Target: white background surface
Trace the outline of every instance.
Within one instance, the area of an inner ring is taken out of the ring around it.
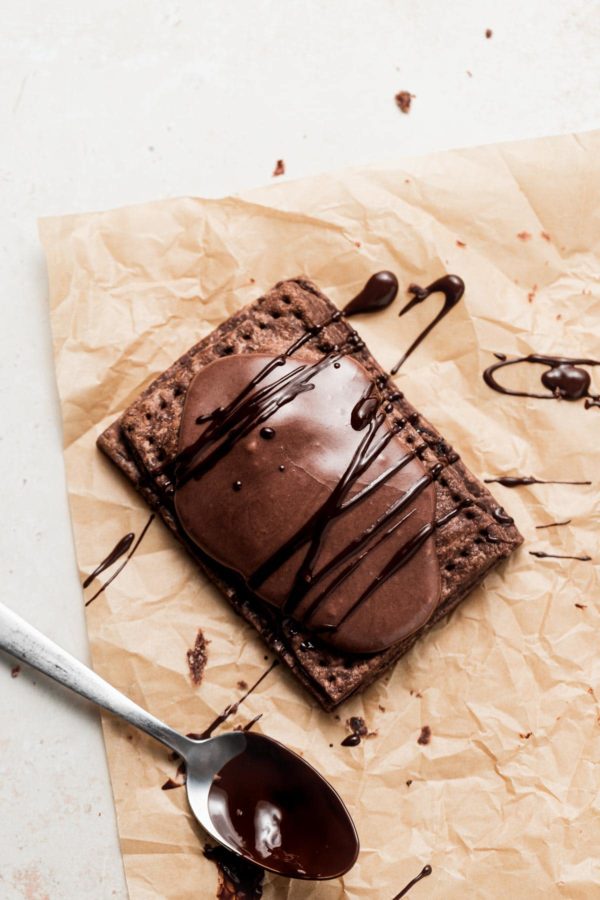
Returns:
[[[102,208],[180,194],[217,196],[270,181],[275,159],[284,158],[289,178],[350,165],[383,161],[435,149],[600,127],[600,3],[583,0],[455,0],[363,0],[184,0],[177,2],[1,0],[0,5],[0,458],[2,517],[0,540],[1,599],[82,659],[87,655],[81,595],[73,551],[62,460],[60,417],[52,367],[44,265],[36,230],[37,217]],[[0,655],[0,899],[37,900],[126,897],[102,741],[96,713],[28,671],[11,680],[11,661]],[[403,88],[417,95],[410,115],[402,115],[394,105],[394,94]]]

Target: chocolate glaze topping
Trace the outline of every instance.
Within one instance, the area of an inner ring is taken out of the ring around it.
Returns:
[[[415,284],[409,286],[409,293],[413,294],[413,298],[400,310],[399,316],[403,316],[416,305],[421,303],[433,294],[441,292],[444,296],[444,302],[441,310],[412,343],[391,371],[392,375],[396,374],[406,360],[432,330],[457,304],[463,296],[465,288],[463,280],[458,276],[449,274],[440,278],[423,288]]]
[[[363,288],[345,307],[343,311],[347,317],[362,313],[371,312],[385,308],[393,302],[397,295],[399,285],[397,278],[391,271],[380,271],[371,276]]]
[[[485,383],[494,390],[502,394],[540,399],[562,399],[573,401],[586,397],[585,408],[600,406],[600,395],[590,394],[591,377],[588,371],[580,366],[600,366],[600,360],[595,360],[580,358],[557,357],[534,354],[509,360],[502,354],[496,354],[499,360],[484,371],[483,376]],[[495,373],[500,369],[522,363],[543,365],[545,369],[541,374],[541,383],[549,392],[541,393],[513,390],[505,387],[496,380]]]
[[[538,479],[533,476],[502,476],[496,478],[484,479],[484,483],[497,483],[509,488],[513,488],[519,486],[535,484],[552,484],[575,485],[590,485],[592,482],[588,480],[584,481],[543,480]]]
[[[140,534],[137,540],[132,547],[132,542],[134,538],[134,534],[130,533],[126,535],[118,542],[110,553],[86,580],[83,584],[84,588],[90,584],[95,577],[111,565],[125,553],[127,553],[126,558],[105,583],[99,589],[85,604],[87,608],[115,579],[125,567],[135,553],[147,532],[155,516],[151,514]]]
[[[431,865],[426,865],[417,876],[410,881],[400,892],[396,894],[392,900],[399,900],[407,894],[411,889],[414,885],[424,878],[432,874],[432,869]]]
[[[394,643],[416,630],[429,618],[439,601],[440,578],[433,536],[458,510],[434,522],[435,491],[433,483],[442,466],[427,471],[414,451],[400,437],[406,422],[384,411],[388,400],[351,353],[361,346],[359,339],[344,347],[334,347],[316,362],[291,357],[307,339],[306,334],[279,358],[247,353],[215,360],[196,375],[188,389],[180,433],[178,457],[171,473],[175,483],[175,511],[188,537],[214,560],[238,573],[257,597],[318,632],[322,640],[348,652],[375,652]],[[264,441],[263,422],[274,434]]]

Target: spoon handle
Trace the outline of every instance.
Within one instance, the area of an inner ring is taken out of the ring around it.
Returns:
[[[183,757],[194,743],[160,721],[135,703],[12,611],[0,603],[0,648],[70,689],[130,723],[164,744]]]

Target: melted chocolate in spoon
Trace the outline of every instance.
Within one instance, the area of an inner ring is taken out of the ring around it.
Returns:
[[[465,288],[464,281],[458,276],[449,274],[440,278],[423,288],[415,284],[409,285],[409,292],[413,294],[413,298],[401,310],[398,316],[403,316],[416,305],[421,303],[434,293],[441,293],[445,296],[442,308],[430,323],[423,330],[408,348],[395,366],[391,369],[391,374],[395,375],[406,360],[432,330],[457,304],[463,296]]]
[[[358,840],[349,824],[348,813],[336,794],[323,791],[321,778],[316,771],[301,760],[287,771],[281,766],[279,752],[272,741],[255,734],[242,753],[225,764],[210,788],[208,803],[210,816],[215,826],[231,846],[238,847],[258,865],[274,869],[281,874],[303,878],[334,878],[348,871],[358,855]]]
[[[493,390],[506,395],[544,399],[560,399],[575,401],[586,397],[585,408],[600,406],[600,395],[590,394],[591,376],[582,366],[600,366],[600,360],[595,360],[580,358],[557,357],[534,354],[509,360],[502,354],[495,354],[500,361],[488,367],[483,374],[484,381]],[[500,384],[495,377],[495,373],[502,368],[523,363],[541,365],[546,367],[541,376],[541,384],[548,389],[548,393],[529,392],[510,389]]]
[[[384,309],[392,303],[397,295],[399,285],[397,278],[391,271],[380,271],[371,276],[363,288],[344,308],[343,312],[348,317],[362,313],[366,313]]]

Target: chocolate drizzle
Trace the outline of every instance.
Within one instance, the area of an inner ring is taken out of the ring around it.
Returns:
[[[247,699],[278,664],[279,660],[274,660],[255,682],[249,687],[237,701],[227,705],[223,711],[201,732],[190,732],[186,736],[193,740],[204,740],[210,737],[218,727],[238,712],[239,706]],[[170,790],[184,786],[186,782],[185,762],[181,761],[177,769],[176,776],[181,777],[181,782],[170,778],[162,785],[162,790]],[[249,731],[263,715],[258,714],[244,726],[235,730]],[[175,761],[180,758],[174,752],[170,758]]]
[[[135,538],[135,533],[128,533],[120,539],[109,553],[87,577],[82,584],[83,589],[87,588],[94,580],[98,576],[111,566],[123,555],[128,551]]]
[[[144,537],[153,520],[156,516],[152,513],[149,518],[136,541],[132,545],[135,535],[132,533],[127,534],[118,542],[110,553],[88,577],[83,584],[84,588],[88,586],[94,579],[97,575],[104,571],[126,553],[127,554],[124,560],[111,576],[85,604],[87,608],[115,579],[125,567],[136,551]]]
[[[571,523],[571,519],[567,519],[562,521],[552,522],[535,526],[537,530],[553,527],[557,527],[567,525]]]
[[[512,488],[525,485],[540,484],[584,485],[591,485],[592,482],[588,480],[580,481],[550,480],[541,480],[533,476],[502,476],[494,478],[484,479],[484,484],[497,483],[509,488]]]
[[[416,884],[422,879],[431,875],[432,873],[432,869],[431,865],[425,865],[419,874],[408,883],[400,892],[396,894],[392,900],[399,900],[407,894],[412,888]]]
[[[442,308],[430,323],[423,330],[412,343],[391,371],[391,375],[395,375],[406,360],[421,343],[438,323],[454,308],[463,296],[465,288],[463,280],[458,276],[449,274],[440,278],[423,288],[415,284],[409,286],[409,293],[413,294],[413,298],[400,310],[399,316],[403,316],[415,306],[421,303],[434,293],[444,293],[444,302]]]
[[[359,377],[346,358],[364,346],[355,334],[341,346],[332,345],[315,361],[290,359],[308,340],[340,317],[338,312],[321,326],[313,326],[278,357],[267,357],[256,372],[258,356],[235,356],[210,364],[256,368],[240,390],[226,398],[211,411],[198,413],[198,401],[189,401],[195,390],[192,383],[186,403],[179,454],[165,469],[173,480],[176,514],[191,539],[204,549],[205,522],[194,525],[197,505],[191,494],[181,501],[188,485],[205,477],[237,447],[257,427],[260,437],[266,437],[262,424],[288,404],[315,388],[329,370],[326,390],[338,390],[347,381],[363,379],[368,383],[351,409],[350,426],[361,435],[353,455],[325,498],[295,532],[243,577],[250,590],[262,596],[265,584],[287,566],[305,546],[304,558],[297,565],[292,585],[286,586],[282,613],[308,623],[328,641],[340,646],[337,631],[367,599],[416,555],[446,518],[423,529],[417,516],[391,565],[381,567],[351,610],[336,622],[322,620],[326,602],[342,583],[360,576],[359,565],[412,518],[417,500],[422,521],[424,503],[431,504],[430,487],[442,468],[440,463],[428,472],[419,461],[417,450],[404,448],[396,460],[382,470],[382,465],[363,488],[358,483],[406,425],[406,420],[393,415],[392,394],[383,392],[362,369]],[[336,545],[334,556],[316,565],[324,554],[325,540],[337,519],[359,505],[372,503],[374,494],[406,469],[410,482],[399,497],[344,545]],[[431,615],[440,595],[438,586],[437,595],[414,609],[422,617]],[[269,444],[278,449],[283,433],[280,426],[269,428]],[[212,386],[208,380],[196,393],[205,405]],[[203,426],[199,434],[191,429],[191,414],[196,425]],[[234,486],[245,484],[247,477],[241,473]],[[385,640],[399,639],[385,630]],[[186,417],[187,403],[196,410]],[[353,651],[379,649],[362,646]],[[408,472],[423,472],[417,478]],[[330,373],[337,364],[339,374]],[[402,515],[411,503],[413,509]],[[207,549],[212,557],[216,548]],[[229,381],[227,374],[220,381]]]
[[[553,554],[542,551],[529,551],[529,554],[537,558],[549,558],[568,559],[582,561],[591,561],[592,558],[588,555],[576,556],[578,555],[571,555]]]
[[[509,360],[503,355],[495,354],[500,360],[484,370],[483,377],[486,384],[495,391],[507,395],[540,399],[560,399],[575,401],[586,397],[585,408],[589,409],[593,406],[600,406],[600,395],[590,394],[591,376],[582,366],[600,366],[600,360],[580,358],[557,357],[534,354]],[[541,374],[541,383],[549,391],[546,393],[529,392],[510,389],[500,384],[495,377],[495,373],[500,369],[522,363],[542,365],[546,368]]]
[[[397,295],[399,285],[397,278],[391,271],[380,271],[371,276],[363,288],[344,308],[343,312],[348,317],[358,314],[371,312],[386,308],[393,302]]]

